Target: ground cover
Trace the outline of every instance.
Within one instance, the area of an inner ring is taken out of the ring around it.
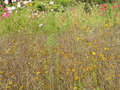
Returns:
[[[87,2],[74,2],[74,4],[69,0],[58,0],[56,1],[45,1],[23,2],[4,5],[3,2],[0,5],[0,51],[0,89],[15,90],[61,90],[84,90],[88,89],[93,90],[119,90],[120,86],[120,71],[119,73],[120,65],[120,49],[119,51],[120,45],[120,3],[116,1],[117,2],[111,3],[95,3],[91,5]]]

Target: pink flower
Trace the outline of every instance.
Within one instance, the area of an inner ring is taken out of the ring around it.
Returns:
[[[5,11],[7,11],[7,8],[2,9]]]
[[[1,3],[0,6],[1,7],[2,7]]]
[[[120,4],[118,4],[118,7],[120,7]]]
[[[6,12],[11,13],[12,13],[12,9],[11,9]]]
[[[103,14],[105,13],[102,13],[98,15],[102,16],[105,15]]]
[[[105,8],[108,7],[104,4],[100,5]]]
[[[104,12],[106,11],[106,9],[102,8],[99,9]]]
[[[11,14],[7,13],[3,13],[2,16],[4,18],[9,18],[7,17]]]
[[[114,15],[117,17],[118,15],[119,14]]]
[[[113,6],[113,8],[117,8],[117,6]]]

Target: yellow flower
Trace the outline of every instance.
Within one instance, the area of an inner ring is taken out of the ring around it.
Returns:
[[[39,70],[38,72],[36,72],[37,75],[41,73]]]
[[[67,68],[68,71],[71,71],[69,70],[71,69]]]
[[[23,89],[23,85],[22,87],[21,85],[19,89]]]
[[[10,41],[13,43],[16,41],[14,40]]]
[[[93,43],[89,42],[87,43],[90,45]]]
[[[62,77],[60,77],[60,79],[65,79]]]
[[[76,77],[73,78],[76,80],[78,80],[79,79],[77,75]]]
[[[27,5],[29,6],[33,6],[33,4],[31,3],[29,4]]]
[[[3,72],[0,72],[1,75]]]
[[[68,58],[67,54],[66,56],[65,54],[63,58]]]
[[[82,27],[82,30],[85,30],[86,28],[87,27]]]
[[[78,40],[80,40],[79,36],[77,39]]]
[[[107,27],[110,25],[106,24],[104,25]]]
[[[106,47],[105,49],[104,47],[104,50],[108,50],[110,49]]]
[[[117,76],[120,77],[120,75]]]
[[[75,85],[74,90],[77,90],[77,87]]]
[[[71,74],[69,72],[65,73],[67,74],[67,76]]]
[[[88,71],[85,69],[83,69],[83,71]]]
[[[112,78],[110,77],[105,78],[108,80],[109,80]]]
[[[10,81],[9,84],[12,84],[14,82]]]
[[[102,57],[102,60],[107,60],[107,58],[106,57]]]
[[[34,78],[34,80],[38,80],[40,78],[35,77],[37,78]]]
[[[16,85],[18,84],[14,84],[14,87],[18,86]]]
[[[0,87],[1,86],[4,84],[0,83]]]
[[[11,89],[11,86],[10,86],[5,87]]]
[[[44,12],[41,12],[41,14],[44,14]]]
[[[13,77],[15,77],[14,73],[12,76]]]
[[[45,71],[46,75],[48,72],[49,71]]]
[[[89,58],[87,55],[86,58]]]
[[[73,67],[72,72],[75,72],[76,70],[76,68],[74,68]]]
[[[61,54],[65,54],[63,51]]]
[[[58,50],[54,50],[54,52],[58,53],[59,51]]]
[[[104,57],[104,55],[102,54],[100,54],[100,57]]]
[[[92,52],[93,55],[96,55],[96,52]]]

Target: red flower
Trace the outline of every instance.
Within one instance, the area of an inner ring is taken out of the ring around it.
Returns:
[[[117,8],[117,6],[113,6],[113,8]]]
[[[105,8],[108,7],[104,4],[103,4],[100,6]]]
[[[106,9],[102,8],[99,9],[104,12],[106,11]]]
[[[120,4],[118,4],[118,7],[120,7]]]
[[[116,0],[114,0],[114,3],[116,3]]]
[[[118,15],[119,14],[114,15],[117,17]]]

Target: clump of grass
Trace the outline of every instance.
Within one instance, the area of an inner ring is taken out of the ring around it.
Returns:
[[[115,90],[119,89],[119,79],[120,75],[119,68],[119,60],[120,58],[119,53],[120,55],[119,48],[119,36],[120,32],[119,31],[120,27],[117,27],[112,29],[106,30],[106,29],[99,26],[99,27],[94,28],[95,32],[87,32],[87,29],[81,29],[75,32],[71,31],[57,35],[56,38],[56,45],[55,43],[51,44],[51,42],[52,38],[48,43],[48,39],[49,40],[45,34],[39,36],[35,34],[30,35],[26,35],[22,33],[12,33],[9,35],[4,36],[6,37],[1,38],[0,49],[0,83],[1,89],[52,89],[50,90],[59,89],[76,89],[88,89],[86,88],[93,89],[115,89]],[[98,31],[100,33],[95,33]]]

